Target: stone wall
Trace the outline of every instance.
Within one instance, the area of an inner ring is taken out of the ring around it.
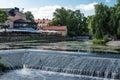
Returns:
[[[53,42],[56,41],[54,42],[59,41],[65,41],[72,40],[76,40],[76,38],[69,37],[65,37],[58,34],[53,34],[49,35],[40,33],[26,33],[28,32],[23,33],[9,32],[5,33],[0,33],[0,42],[5,42],[18,41],[28,40],[37,39],[41,39],[49,42],[49,41]]]

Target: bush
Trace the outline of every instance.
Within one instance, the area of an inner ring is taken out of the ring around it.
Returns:
[[[3,72],[6,68],[6,67],[0,60],[0,67],[2,70]],[[1,55],[0,58],[1,60]]]
[[[1,68],[5,68],[5,65],[4,64],[0,62],[0,66]]]
[[[105,45],[106,41],[107,40],[99,39],[93,39],[93,43],[96,44],[100,44]]]
[[[108,38],[111,38],[107,35],[104,35],[103,39],[106,43],[107,42],[111,39]]]

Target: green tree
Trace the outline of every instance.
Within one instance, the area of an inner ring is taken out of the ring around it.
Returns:
[[[120,25],[117,30],[117,35],[120,40]]]
[[[87,22],[87,18],[85,17],[84,17],[83,18],[81,25],[82,26],[81,31],[83,35],[85,35],[89,34],[89,30],[87,24],[88,26]]]
[[[103,39],[104,35],[109,34],[109,27],[108,22],[109,24],[109,18],[110,12],[109,11],[109,7],[101,3],[96,5],[95,6],[95,14],[91,23],[93,27],[92,26],[92,30],[94,38],[99,39]]]
[[[111,12],[110,16],[109,27],[110,31],[110,35],[114,37],[114,38],[118,37],[116,36],[117,30],[117,22],[118,24],[117,17],[116,8],[115,7],[111,7],[110,10],[110,14]]]
[[[109,24],[110,33],[114,38],[115,39],[120,39],[120,33],[119,35],[120,31],[119,32],[120,28],[120,0],[117,0],[117,4],[114,6],[110,8],[110,14],[111,12]]]
[[[96,5],[95,6],[95,15],[91,16],[87,18],[87,22],[89,30],[91,30],[94,37],[94,38],[99,39],[104,39],[107,35],[108,37],[111,36],[115,39],[120,39],[120,0],[117,0],[117,4],[116,5],[112,7],[108,7],[108,6],[101,3]]]
[[[116,20],[116,24],[115,29],[116,33],[115,34],[118,40],[119,38],[120,40],[120,0],[117,0],[117,4],[115,6],[116,14],[116,18],[115,16]]]
[[[85,19],[84,14],[81,13],[80,10],[74,10],[76,11],[71,11],[70,14],[68,21],[68,27],[69,33],[67,34],[74,36],[85,35],[87,29],[88,30],[87,28],[86,30],[87,25],[86,24],[86,17]]]
[[[117,6],[119,6],[120,4],[120,0],[117,0]]]
[[[58,25],[62,25],[60,26],[67,25],[67,21],[69,16],[69,12],[64,8],[63,7],[60,9],[56,9],[53,15],[54,17],[54,19],[53,19],[56,23]]]
[[[88,16],[86,22],[89,33],[90,34],[92,35],[93,31],[92,33],[92,28],[93,24],[91,23],[95,22],[93,20],[94,15],[90,16]]]
[[[50,25],[54,25],[67,26],[68,30],[68,35],[71,36],[77,36],[85,34],[86,29],[85,31],[87,25],[86,24],[86,20],[87,20],[84,16],[80,11],[81,10],[77,10],[73,11],[69,9],[68,10],[62,7],[63,8],[57,9],[56,8],[56,12],[55,10],[53,17],[54,15],[54,17],[51,23],[50,24]]]
[[[26,19],[31,21],[34,22],[34,18],[33,14],[29,11],[25,12]]]
[[[8,16],[7,15],[7,14],[4,10],[0,9],[0,25],[1,25],[6,21]]]

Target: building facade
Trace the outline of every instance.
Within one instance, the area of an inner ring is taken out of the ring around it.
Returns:
[[[62,36],[67,36],[67,26],[49,26],[49,23],[53,20],[45,19],[36,19],[35,22],[38,23],[37,29],[39,30],[43,30],[44,31],[49,35],[54,34],[58,34]]]
[[[47,31],[45,30],[50,31],[56,31],[56,33],[61,35],[62,36],[67,36],[67,26],[45,26],[47,27],[43,27],[42,30],[43,30]],[[51,32],[47,33],[50,34],[50,33]]]
[[[11,28],[15,28],[15,25],[23,27],[21,26],[24,26],[24,24],[20,25],[22,24],[18,24],[20,23],[28,23],[32,21],[27,20],[25,15],[22,11],[18,10],[20,9],[16,7],[14,8],[2,8],[3,10],[7,12],[8,16],[8,19],[5,23],[5,25],[9,26]]]
[[[52,21],[48,19],[36,19],[35,21],[38,25],[37,26],[38,30],[42,29],[42,28],[50,25],[48,24]]]

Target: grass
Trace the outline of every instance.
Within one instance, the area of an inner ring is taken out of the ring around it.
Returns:
[[[107,40],[99,39],[93,39],[93,43],[96,44],[105,45],[106,41]]]

